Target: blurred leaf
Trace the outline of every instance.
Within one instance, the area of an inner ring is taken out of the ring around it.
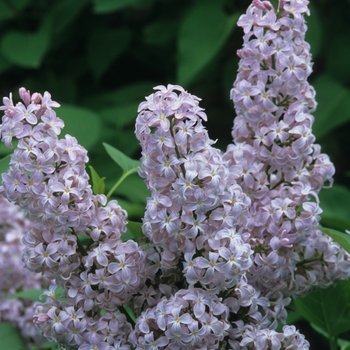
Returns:
[[[9,168],[9,164],[11,156],[12,155],[8,155],[4,157],[0,160],[0,174],[2,174],[6,172]],[[2,176],[0,176],[0,185],[2,185]]]
[[[338,185],[333,185],[332,188],[322,190],[319,194],[319,197],[323,212],[321,214],[321,221],[322,225],[326,227],[330,227],[336,229],[340,231],[344,231],[350,228],[350,191],[345,187]]]
[[[328,334],[331,338],[350,329],[350,280],[337,282],[336,286],[332,286],[326,289],[319,289],[303,298],[297,299],[294,300],[298,310],[309,322],[314,324],[319,327]]]
[[[145,208],[146,202],[146,198],[150,196],[150,192],[147,187],[144,181],[141,177],[139,177],[137,173],[134,173],[126,179],[125,180],[125,186],[119,187],[117,191],[116,192],[119,196],[123,196],[128,199],[134,203],[141,203]]]
[[[136,152],[140,150],[140,146],[138,141],[135,136],[134,130],[135,130],[134,126],[132,126],[132,127],[120,129],[116,129],[116,133],[118,136],[118,148],[123,151],[126,155],[131,156],[133,156]]]
[[[5,71],[12,66],[12,63],[5,58],[0,51],[0,74]]]
[[[17,299],[27,299],[33,301],[40,301],[40,296],[45,290],[46,289],[42,289],[40,290],[28,290],[19,292],[8,296],[3,298],[2,300]]]
[[[89,67],[97,80],[103,75],[117,57],[125,51],[131,39],[131,32],[128,28],[117,29],[117,30],[106,27],[98,27],[93,29],[91,36],[88,43],[88,54],[87,58]],[[108,53],[106,53],[106,48],[108,48]]]
[[[91,110],[84,108],[71,105],[62,105],[59,109],[57,113],[58,116],[64,120],[65,126],[63,130],[63,134],[69,134],[77,138],[78,142],[87,149],[92,149],[96,142],[100,139],[102,131],[102,127],[101,122],[98,115]]]
[[[147,1],[143,0],[93,0],[94,6],[94,12],[100,14],[104,13],[108,13],[118,11],[128,7],[142,5]]]
[[[350,350],[350,341],[341,339],[338,339],[338,345],[340,346],[340,350]]]
[[[106,108],[100,111],[100,113],[101,117],[105,120],[107,120],[119,127],[129,124],[135,124],[136,116],[137,118],[137,113],[138,103],[130,103],[132,104],[128,104],[111,107]]]
[[[49,48],[51,23],[47,22],[43,22],[43,24],[36,33],[24,33],[13,31],[7,33],[2,37],[1,46],[2,54],[11,62],[22,67],[33,68],[39,68],[46,52]]]
[[[315,122],[313,126],[313,132],[318,139],[328,134],[330,131],[343,124],[350,121],[350,90],[341,85],[327,75],[321,75],[313,84],[316,91],[316,100],[318,101],[318,105],[317,109],[314,113],[315,118]]]
[[[127,232],[123,233],[121,238],[124,242],[130,239],[137,241],[138,241],[139,238],[144,237],[144,235],[142,231],[142,224],[143,223],[139,222],[128,221],[127,228]]]
[[[146,45],[165,45],[169,43],[176,37],[177,27],[177,21],[174,20],[172,21],[167,18],[161,18],[156,21],[149,24],[145,27],[143,32],[144,40]]]
[[[97,173],[95,169],[91,166],[89,166],[91,173],[92,180],[93,186],[92,186],[94,194],[104,194],[105,190],[105,182],[104,184],[105,177],[103,177],[101,178]]]
[[[344,249],[349,253],[350,253],[350,235],[346,233],[338,231],[333,229],[327,228],[321,226],[320,228],[322,232],[323,232],[329,236],[336,242]]]
[[[19,350],[26,349],[26,345],[18,329],[12,325],[8,323],[0,323],[0,337],[1,341],[0,346],[0,350]]]
[[[350,51],[350,44],[348,32],[336,36],[331,42],[327,51],[327,71],[336,79],[341,82],[346,83],[350,82],[350,67],[349,63]]]
[[[18,14],[18,12],[22,10],[29,2],[29,0],[11,0],[3,1],[4,0],[0,1],[0,20],[2,20],[14,17]]]
[[[130,219],[134,219],[139,220],[144,216],[145,210],[145,203],[144,205],[137,203],[131,202],[132,199],[128,200],[125,200],[121,198],[120,199],[117,193],[117,198],[118,202],[123,209],[127,211],[129,220]]]
[[[45,20],[50,21],[53,25],[53,31],[56,36],[62,32],[75,20],[77,16],[82,10],[91,0],[61,0],[54,4],[51,8],[45,19]]]
[[[320,50],[322,42],[323,34],[323,28],[318,14],[316,10],[315,6],[310,5],[310,16],[306,18],[307,25],[308,29],[306,33],[305,39],[311,46],[311,52],[313,56],[317,56]]]
[[[184,17],[181,24],[178,39],[179,61],[178,65],[177,80],[180,85],[186,85],[192,81],[195,77],[216,55],[225,43],[234,28],[239,14],[228,16],[222,11],[220,2],[206,2],[197,2]]]
[[[104,109],[111,106],[116,106],[118,107],[122,105],[128,104],[131,102],[138,104],[144,100],[145,96],[147,96],[153,92],[152,88],[156,83],[146,81],[142,81],[133,84],[122,87],[116,90],[101,94],[84,101],[87,104],[95,108],[99,108]],[[137,110],[134,111],[137,113]]]
[[[234,57],[230,57],[221,68],[222,93],[224,94],[225,98],[225,99],[228,103],[230,108],[232,109],[233,107],[233,101],[232,101],[230,96],[230,92],[233,87],[233,83],[236,77],[238,64],[238,57],[236,56]],[[234,115],[233,113],[232,116]]]

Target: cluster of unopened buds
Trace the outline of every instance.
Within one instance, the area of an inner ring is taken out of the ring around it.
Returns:
[[[322,187],[331,185],[334,168],[327,155],[321,153],[311,130],[314,118],[311,114],[316,109],[315,92],[306,81],[312,70],[309,46],[304,40],[306,29],[304,14],[308,14],[307,0],[280,0],[277,9],[268,1],[255,0],[238,22],[244,31],[244,46],[238,53],[240,59],[238,75],[231,92],[237,115],[232,132],[233,141],[224,152],[216,148],[203,124],[207,118],[197,98],[176,85],[160,86],[140,104],[136,124],[136,135],[142,147],[142,167],[138,171],[151,192],[143,220],[144,239],[123,241],[128,216],[115,199],[107,202],[106,196],[92,193],[86,168],[87,153],[74,137],[59,138],[63,123],[52,109],[59,106],[46,91],[43,95],[20,88],[21,103],[13,104],[12,97],[4,99],[4,114],[0,131],[3,142],[10,147],[13,137],[19,141],[11,159],[10,168],[3,176],[2,192],[7,199],[17,204],[34,224],[22,239],[25,245],[23,260],[27,268],[53,281],[46,295],[46,301],[35,305],[34,322],[46,338],[72,349],[86,350],[133,349],[261,349],[307,349],[310,345],[294,326],[287,325],[277,332],[277,322],[285,322],[291,298],[302,296],[318,287],[326,287],[338,280],[350,277],[350,256],[319,229],[320,212],[318,193]],[[61,297],[56,294],[59,289],[64,291]]]

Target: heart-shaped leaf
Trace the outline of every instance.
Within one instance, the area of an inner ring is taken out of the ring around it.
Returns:
[[[37,32],[32,34],[13,31],[6,33],[3,37],[1,43],[1,50],[3,55],[11,62],[17,65],[28,68],[39,68],[46,52],[49,48],[50,30],[50,22],[44,22],[42,27]]]

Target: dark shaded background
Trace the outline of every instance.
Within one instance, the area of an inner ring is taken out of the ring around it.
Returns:
[[[230,134],[235,114],[229,93],[236,74],[238,61],[236,51],[242,45],[242,30],[235,25],[239,15],[245,12],[251,0],[23,0],[0,0],[0,92],[4,97],[13,92],[16,100],[18,88],[24,86],[32,92],[49,91],[62,106],[57,112],[67,125],[65,132],[73,135],[88,149],[91,163],[100,176],[105,176],[108,190],[120,175],[120,169],[110,161],[101,142],[107,142],[137,160],[140,151],[134,135],[134,125],[138,104],[153,91],[152,87],[157,85],[182,84],[186,90],[203,99],[201,105],[206,110],[209,120],[207,125],[212,139],[218,139],[217,146],[223,150],[231,140]],[[349,160],[350,96],[350,0],[311,0],[311,16],[307,20],[309,28],[307,39],[311,45],[314,61],[314,71],[309,81],[316,89],[319,106],[315,114],[314,133],[324,152],[329,154],[336,167],[335,187],[321,195],[321,206],[325,210],[321,220],[324,225],[341,230],[350,229],[350,164]],[[140,218],[143,212],[146,190],[138,178],[133,176],[117,193],[131,217]],[[313,349],[327,349],[321,345],[324,341],[304,320],[297,324],[307,333]],[[0,158],[10,152],[1,144]]]

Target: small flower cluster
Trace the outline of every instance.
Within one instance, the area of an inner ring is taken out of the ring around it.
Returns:
[[[176,85],[160,86],[140,104],[136,124],[136,135],[142,147],[142,168],[139,173],[151,191],[142,225],[147,242],[122,241],[121,237],[126,228],[127,214],[114,199],[108,203],[105,196],[92,193],[86,168],[87,154],[74,137],[58,138],[64,123],[51,108],[59,106],[46,91],[43,96],[20,88],[21,102],[14,105],[11,98],[4,98],[4,114],[0,131],[3,143],[11,147],[12,137],[19,140],[11,159],[10,168],[4,175],[2,191],[5,197],[25,210],[29,219],[35,222],[23,238],[25,246],[23,258],[28,269],[55,280],[45,293],[47,301],[36,305],[34,322],[46,338],[78,350],[141,349],[153,350],[210,349],[309,349],[308,341],[292,326],[284,326],[281,332],[276,331],[278,321],[285,322],[291,297],[304,295],[317,287],[326,287],[337,280],[350,277],[350,256],[319,229],[320,211],[317,194],[325,184],[331,184],[334,169],[328,157],[321,152],[312,134],[313,112],[316,106],[314,89],[306,81],[312,70],[309,46],[304,40],[306,27],[303,15],[308,13],[307,0],[280,0],[276,10],[269,1],[254,0],[238,23],[244,30],[244,46],[238,53],[240,59],[239,72],[231,93],[237,113],[232,134],[234,141],[224,153],[215,147],[202,123],[207,118],[197,98]]]
[[[30,290],[39,290],[45,288],[49,285],[49,281],[36,273],[29,272],[24,269],[21,257],[24,247],[22,240],[24,233],[32,227],[32,223],[24,217],[23,212],[19,208],[8,201],[0,194],[0,264],[1,268],[0,281],[0,322],[5,322],[10,323],[19,329],[23,338],[28,346],[41,346],[45,341],[45,339],[33,323],[33,302],[24,298],[17,298],[5,299],[19,292]]]

